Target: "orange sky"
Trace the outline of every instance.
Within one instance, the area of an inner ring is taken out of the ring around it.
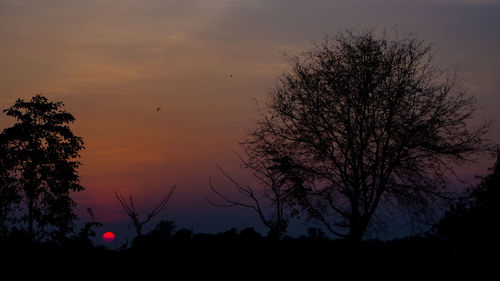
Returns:
[[[485,108],[479,117],[499,121],[497,110],[500,106],[500,54],[500,1],[395,0],[313,1],[287,0],[194,0],[190,1],[172,0],[0,0],[0,109],[8,108],[18,97],[27,99],[39,92],[54,100],[62,100],[77,119],[73,127],[75,133],[84,138],[86,149],[82,154],[83,167],[79,171],[87,191],[75,196],[81,205],[94,207],[98,219],[108,221],[123,219],[120,208],[113,196],[114,191],[130,193],[147,203],[156,199],[175,183],[179,186],[164,217],[188,210],[201,210],[209,213],[212,207],[205,205],[204,196],[208,194],[208,177],[212,176],[224,186],[223,180],[213,164],[219,163],[236,175],[246,179],[239,170],[234,151],[255,116],[254,97],[263,102],[278,75],[288,67],[284,53],[295,55],[310,48],[312,40],[320,40],[323,33],[334,33],[352,27],[402,27],[435,46],[439,66],[446,68],[459,67],[459,77],[468,91],[476,96]],[[490,162],[465,170],[471,173],[483,172]],[[0,119],[0,129],[9,126],[13,121],[2,115]],[[496,124],[491,135],[493,140],[500,144],[500,135]],[[190,218],[186,224],[195,223],[196,219]]]

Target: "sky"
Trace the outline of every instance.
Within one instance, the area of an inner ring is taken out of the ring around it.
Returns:
[[[495,143],[500,143],[500,78],[500,1],[490,0],[263,0],[0,0],[0,109],[8,108],[19,98],[29,99],[39,92],[51,99],[64,102],[67,110],[75,116],[74,133],[84,138],[86,150],[82,152],[80,176],[86,191],[74,195],[80,215],[87,206],[93,209],[97,219],[105,223],[103,230],[120,232],[116,241],[122,241],[133,233],[127,230],[127,218],[114,196],[115,192],[132,196],[143,216],[176,184],[177,189],[169,205],[155,218],[174,220],[178,225],[199,232],[217,232],[233,227],[252,226],[263,232],[263,228],[254,214],[247,210],[219,209],[207,203],[206,198],[212,196],[208,188],[209,177],[222,190],[230,191],[230,185],[218,171],[214,164],[218,164],[244,183],[252,181],[240,168],[237,156],[238,144],[257,117],[254,99],[263,104],[280,74],[288,70],[288,58],[310,49],[314,41],[347,29],[396,28],[412,33],[432,46],[436,53],[435,65],[443,69],[458,69],[458,77],[466,91],[475,96],[482,107],[477,120],[491,120],[493,124],[489,138]],[[484,173],[494,160],[482,157],[476,165],[461,168],[460,173],[465,177]],[[0,115],[0,129],[13,125],[9,117]],[[304,225],[300,224],[295,231],[299,232]]]

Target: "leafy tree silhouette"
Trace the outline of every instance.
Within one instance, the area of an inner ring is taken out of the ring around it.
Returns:
[[[95,233],[94,228],[103,226],[103,224],[97,221],[96,222],[95,216],[91,208],[87,208],[87,212],[90,218],[90,220],[86,222],[82,228],[80,230],[76,238],[79,242],[80,241],[88,246],[92,245],[92,243],[90,239],[91,238],[96,236],[96,231]]]
[[[271,92],[269,101],[261,112],[256,128],[249,134],[263,144],[259,149],[266,155],[266,159],[278,159],[280,170],[290,182],[289,191],[303,211],[333,234],[359,242],[384,204],[412,211],[417,216],[429,214],[434,201],[448,197],[444,188],[449,177],[453,172],[451,165],[462,164],[470,160],[470,156],[485,149],[483,138],[489,126],[486,122],[473,129],[467,125],[476,111],[476,101],[461,90],[453,76],[434,67],[431,48],[412,36],[397,33],[391,37],[385,33],[379,36],[372,31],[354,32],[346,31],[333,38],[328,37],[316,44],[314,49],[292,60],[292,69],[283,75]]]
[[[468,190],[466,195],[459,199],[459,201],[451,205],[450,209],[446,212],[444,217],[433,228],[433,232],[439,236],[450,241],[458,248],[470,250],[476,247],[476,250],[493,249],[492,245],[496,245],[496,250],[499,250],[498,239],[496,234],[499,227],[498,215],[500,212],[500,150],[497,150],[497,158],[494,166],[490,169],[491,174],[481,178],[481,182],[475,187]]]
[[[164,220],[163,220],[158,223],[152,231],[151,234],[154,236],[159,237],[162,239],[167,239],[172,237],[176,228],[176,225],[174,221]]]
[[[51,102],[45,97],[41,95],[36,95],[29,101],[18,99],[14,105],[3,111],[9,116],[13,117],[18,121],[11,127],[4,129],[1,136],[8,162],[8,170],[13,179],[16,190],[27,210],[21,220],[27,224],[30,240],[33,241],[48,233],[54,238],[60,238],[73,231],[73,224],[77,218],[73,212],[76,203],[70,198],[70,192],[78,192],[85,189],[80,185],[77,170],[81,163],[77,159],[80,151],[84,148],[82,138],[74,135],[68,125],[75,121],[73,115],[64,110],[62,102]]]
[[[0,236],[7,236],[8,234],[10,225],[16,222],[15,216],[12,213],[21,200],[20,195],[15,185],[15,180],[12,169],[12,162],[9,158],[10,156],[7,152],[7,145],[6,140],[3,134],[0,134]]]

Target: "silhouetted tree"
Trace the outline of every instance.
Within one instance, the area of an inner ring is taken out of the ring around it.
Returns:
[[[176,186],[173,186],[172,188],[165,198],[148,214],[145,220],[141,221],[140,220],[134,206],[132,196],[130,196],[128,201],[121,195],[115,193],[117,199],[131,220],[136,232],[138,238],[142,235],[142,227],[147,223],[162,210],[171,198]]]
[[[290,184],[289,175],[283,172],[281,168],[281,159],[276,157],[279,153],[282,147],[273,143],[268,143],[265,139],[258,135],[249,135],[239,144],[244,153],[243,156],[237,154],[243,169],[248,170],[257,181],[258,188],[253,188],[249,185],[243,186],[223,170],[220,166],[216,165],[222,174],[234,184],[233,188],[249,200],[245,201],[234,199],[218,190],[209,182],[209,187],[222,201],[222,203],[216,203],[209,200],[212,205],[223,207],[230,207],[239,206],[251,209],[258,215],[261,221],[269,230],[268,236],[280,239],[286,233],[290,219],[297,214],[294,208],[294,200],[287,191]],[[256,194],[255,190],[261,191],[263,196]]]
[[[15,208],[19,203],[20,197],[15,185],[15,179],[12,173],[12,161],[8,158],[10,157],[7,151],[7,144],[4,135],[0,133],[0,236],[4,236],[8,234],[9,226],[13,223],[15,223],[15,219],[12,214]]]
[[[173,238],[177,240],[183,241],[187,241],[192,237],[193,233],[190,229],[183,228],[179,230],[174,234]]]
[[[271,147],[281,147],[280,151],[264,150],[267,159],[277,159],[281,170],[293,184],[290,191],[307,214],[321,223],[333,234],[357,241],[361,240],[381,204],[385,203],[413,210],[415,214],[422,214],[430,208],[432,200],[446,196],[442,188],[452,172],[451,164],[461,164],[469,160],[471,155],[483,149],[483,138],[489,124],[471,128],[467,124],[476,111],[476,102],[458,87],[454,77],[433,67],[433,55],[429,46],[411,36],[396,34],[393,38],[386,34],[379,36],[372,31],[356,33],[348,31],[316,44],[314,49],[292,62],[292,69],[284,74],[270,94],[270,99],[251,135]]]
[[[241,238],[242,239],[246,241],[256,241],[262,238],[262,237],[258,232],[257,233],[253,227],[248,227],[246,228],[241,230],[239,234]]]
[[[485,176],[477,186],[468,190],[467,194],[457,202],[453,204],[439,223],[435,225],[433,230],[438,236],[453,242],[462,247],[482,245],[491,248],[495,243],[497,251],[499,244],[497,234],[497,230],[500,226],[498,218],[498,214],[500,214],[500,150],[498,150],[496,162],[491,169],[491,174]]]
[[[87,208],[87,212],[89,216],[90,220],[85,223],[83,227],[79,232],[77,237],[76,238],[84,243],[89,244],[87,245],[92,245],[92,243],[90,239],[91,238],[96,236],[96,231],[95,233],[94,228],[101,227],[103,226],[103,224],[97,221],[96,222],[95,216],[91,208]]]
[[[328,240],[328,238],[325,233],[322,229],[313,227],[309,227],[307,230],[308,238],[309,239],[317,241],[324,240],[322,241]]]
[[[70,236],[68,236],[58,240],[58,246],[62,246],[66,251],[70,252],[84,250],[90,250],[94,248],[94,244],[92,238],[96,238],[96,233],[94,229],[98,227],[102,227],[102,223],[96,221],[93,211],[89,208],[87,208],[87,213],[90,220],[84,223],[83,227],[77,232]]]
[[[176,225],[174,221],[164,220],[163,220],[158,223],[157,224],[151,233],[153,236],[158,237],[161,239],[167,239],[172,237],[176,228]]]
[[[9,116],[14,117],[17,121],[12,127],[4,129],[2,136],[6,151],[9,173],[16,178],[14,184],[27,210],[22,220],[27,223],[28,232],[32,240],[37,238],[38,234],[43,233],[50,229],[50,233],[54,236],[63,236],[73,230],[73,223],[77,218],[73,212],[76,203],[70,198],[70,192],[78,192],[84,189],[79,183],[79,177],[77,172],[80,162],[75,160],[79,157],[79,152],[84,148],[82,138],[74,135],[68,126],[75,121],[73,115],[65,111],[62,102],[51,102],[45,97],[41,95],[36,95],[29,101],[18,99],[14,105],[3,111]]]
[[[234,190],[248,199],[247,202],[241,200],[233,199],[215,188],[209,179],[209,188],[221,199],[222,203],[218,203],[208,200],[210,204],[220,207],[233,207],[238,206],[248,208],[252,210],[258,215],[260,220],[269,230],[269,237],[281,238],[286,232],[290,218],[292,216],[289,197],[286,191],[286,186],[287,182],[282,172],[276,168],[276,164],[273,160],[266,157],[259,148],[258,140],[249,140],[241,145],[245,150],[246,159],[239,156],[243,168],[250,170],[253,175],[257,180],[264,193],[263,197],[259,196],[250,185],[243,186],[222,169],[220,166],[216,165],[220,172],[230,181],[234,184]]]

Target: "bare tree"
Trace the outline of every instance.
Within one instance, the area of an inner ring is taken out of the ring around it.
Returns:
[[[219,198],[222,202],[218,203],[208,200],[212,205],[220,207],[231,207],[238,206],[248,208],[254,211],[258,216],[264,226],[268,228],[270,237],[280,238],[286,233],[289,221],[293,214],[293,210],[291,205],[292,201],[287,191],[289,182],[286,177],[278,168],[277,159],[266,157],[269,155],[262,152],[265,145],[260,138],[249,138],[240,144],[244,152],[244,156],[238,155],[241,162],[241,167],[250,171],[260,186],[259,191],[263,191],[263,196],[258,195],[250,185],[242,185],[239,183],[218,165],[216,165],[220,172],[233,184],[233,189],[246,198],[246,202],[236,200],[216,189],[209,179],[209,187]]]
[[[147,223],[163,209],[168,202],[172,196],[176,186],[173,186],[169,193],[165,196],[163,200],[151,211],[143,221],[139,220],[139,213],[136,212],[131,194],[128,201],[121,195],[116,192],[115,193],[117,199],[127,214],[130,218],[135,228],[137,236],[140,237],[142,234],[142,227]]]
[[[357,33],[346,31],[333,38],[327,36],[310,51],[292,61],[292,70],[284,74],[270,94],[270,98],[252,135],[273,147],[281,147],[280,151],[264,150],[268,159],[280,159],[280,170],[292,184],[289,190],[305,212],[335,235],[357,241],[361,240],[381,204],[394,203],[422,215],[429,210],[433,199],[446,197],[445,186],[453,172],[452,165],[468,162],[471,155],[484,149],[484,136],[488,128],[487,122],[471,129],[469,123],[476,111],[476,101],[459,87],[454,76],[433,67],[433,54],[429,46],[409,35],[377,35],[372,31]]]

